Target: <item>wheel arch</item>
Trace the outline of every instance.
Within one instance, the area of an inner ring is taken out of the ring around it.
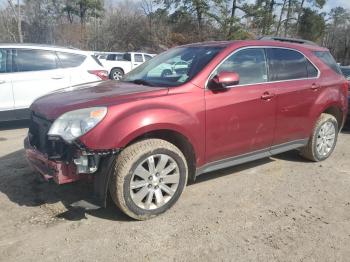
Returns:
[[[189,171],[188,175],[189,180],[194,181],[195,177],[196,163],[196,152],[194,147],[190,140],[187,136],[180,132],[176,130],[172,129],[155,129],[148,131],[144,132],[136,136],[129,141],[128,142],[125,147],[130,145],[141,140],[155,138],[161,139],[166,141],[178,147],[185,157],[188,165]]]
[[[113,70],[118,69],[122,71],[123,73],[124,74],[125,74],[125,70],[124,72],[123,68],[119,67],[112,67],[110,71],[110,75],[111,74]]]
[[[336,118],[339,125],[339,130],[340,130],[344,123],[344,113],[339,106],[332,104],[334,105],[330,105],[326,108],[324,110],[322,113],[326,113],[331,115],[335,117]]]

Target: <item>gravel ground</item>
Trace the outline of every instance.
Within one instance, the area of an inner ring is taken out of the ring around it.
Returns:
[[[295,151],[232,168],[203,175],[195,183],[188,186],[177,204],[165,214],[152,220],[140,222],[134,221],[125,216],[111,202],[107,209],[86,212],[69,208],[69,204],[89,194],[89,184],[79,183],[60,186],[43,181],[37,173],[32,171],[26,162],[22,145],[26,132],[25,128],[12,127],[12,130],[0,130],[0,261],[178,261],[350,261],[350,170],[349,151],[350,134],[344,133],[340,135],[336,150],[330,159],[321,163],[312,163],[302,160]]]

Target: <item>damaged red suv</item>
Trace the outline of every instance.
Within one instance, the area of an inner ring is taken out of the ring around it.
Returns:
[[[335,147],[339,131],[347,114],[348,83],[327,49],[301,41],[277,39],[265,40],[202,43],[176,47],[148,61],[126,75],[120,82],[106,81],[64,89],[37,99],[31,106],[31,122],[28,136],[25,141],[26,155],[31,165],[47,178],[61,184],[87,178],[93,181],[94,187],[91,200],[85,201],[96,206],[106,206],[106,195],[110,194],[117,206],[130,217],[143,220],[165,212],[177,201],[184,189],[187,181],[201,174],[299,148],[302,156],[313,161],[322,161],[330,156]]]

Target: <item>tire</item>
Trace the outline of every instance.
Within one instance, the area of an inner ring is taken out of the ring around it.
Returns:
[[[137,220],[145,220],[156,216],[165,212],[175,204],[183,191],[187,182],[188,174],[188,169],[186,159],[180,150],[172,144],[166,141],[159,139],[148,139],[134,143],[123,150],[117,157],[114,172],[111,179],[110,188],[111,197],[117,206],[127,215]],[[154,168],[154,173],[152,170],[152,165]]]
[[[332,153],[335,147],[337,141],[339,128],[338,123],[335,117],[330,114],[322,113],[316,123],[312,134],[306,147],[301,150],[301,155],[305,158],[312,161],[317,162],[322,161],[328,158]],[[320,146],[324,144],[326,146]]]
[[[122,70],[118,68],[114,68],[116,69],[112,69],[110,73],[110,79],[115,80],[119,80],[123,77],[124,73],[123,70]]]
[[[166,69],[162,71],[161,76],[162,78],[172,75],[172,71],[170,69]]]

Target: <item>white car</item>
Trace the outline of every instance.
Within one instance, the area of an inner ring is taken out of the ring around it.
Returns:
[[[126,53],[117,53],[108,55],[106,59],[102,61],[103,65],[108,72],[109,74],[110,79],[116,80],[120,80],[124,74],[128,73],[129,72],[146,61],[151,59],[151,58],[156,55],[145,53],[130,52]]]
[[[74,49],[40,45],[18,44],[0,44],[0,122],[5,121],[29,118],[29,108],[32,102],[37,98],[55,90],[80,84],[104,80],[108,80],[108,74],[98,59],[92,53]]]

